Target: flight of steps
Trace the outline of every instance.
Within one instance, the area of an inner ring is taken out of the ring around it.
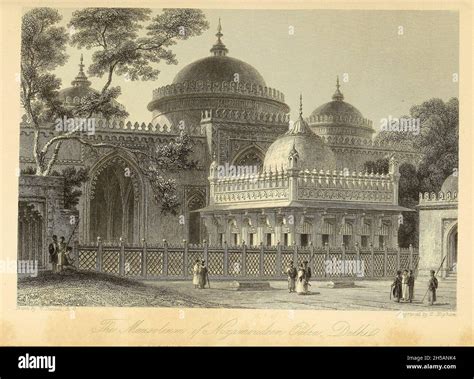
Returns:
[[[449,272],[445,279],[444,277],[443,280],[445,282],[457,282],[457,272]]]

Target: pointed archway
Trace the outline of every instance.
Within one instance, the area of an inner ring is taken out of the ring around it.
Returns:
[[[89,181],[86,186],[85,223],[84,229],[87,241],[95,242],[99,236],[104,242],[118,242],[121,237],[125,243],[138,244],[145,235],[146,220],[145,185],[141,177],[139,169],[133,158],[114,153],[102,159],[92,168]]]
[[[458,226],[456,222],[450,229],[447,235],[447,250],[446,248],[447,256],[447,268],[448,272],[456,272],[458,263],[457,255],[458,251]]]

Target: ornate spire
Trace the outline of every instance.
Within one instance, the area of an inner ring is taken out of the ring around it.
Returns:
[[[337,75],[336,86],[336,90],[333,96],[332,97],[333,100],[338,101],[343,101],[344,99],[344,97],[341,91],[340,90],[339,78]]]
[[[83,63],[83,55],[81,54],[80,62],[79,67],[80,69],[78,74],[72,82],[71,82],[73,86],[82,86],[87,87],[91,85],[91,83],[88,79],[84,72],[84,68],[85,66]]]
[[[223,36],[222,32],[222,28],[220,18],[219,19],[218,26],[216,35],[217,39],[216,43],[213,46],[210,51],[215,55],[213,56],[225,56],[228,52],[228,50],[224,44],[221,40],[222,35]]]
[[[300,92],[300,102],[299,113],[299,117],[302,118],[303,111],[301,110],[303,109],[302,106],[302,95]]]
[[[299,119],[296,122],[295,121],[286,134],[289,135],[303,135],[307,134],[312,133],[306,121],[304,120],[303,115],[302,98],[302,94],[300,94]]]

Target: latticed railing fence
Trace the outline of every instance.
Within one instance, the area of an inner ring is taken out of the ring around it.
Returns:
[[[180,280],[192,278],[194,264],[198,259],[206,261],[211,279],[285,279],[287,268],[292,260],[296,267],[307,260],[315,279],[346,277],[373,279],[393,277],[397,270],[412,269],[416,270],[419,258],[418,250],[412,247],[406,248],[364,248],[357,246],[349,250],[343,246],[339,247],[291,246],[250,246],[244,245],[232,246],[225,244],[221,246],[213,246],[206,243],[199,245],[184,244],[178,245],[169,244],[165,241],[159,245],[150,245],[145,242],[140,246],[130,246],[122,242],[112,245],[104,243],[99,239],[96,245],[82,245],[76,242],[73,247],[76,266],[80,269],[101,272],[140,279],[155,280]]]

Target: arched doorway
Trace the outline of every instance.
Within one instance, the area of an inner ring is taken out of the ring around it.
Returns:
[[[131,163],[119,156],[113,156],[99,164],[96,169],[92,170],[89,194],[88,223],[89,241],[96,241],[99,236],[105,242],[117,243],[121,237],[124,242],[133,243],[140,241],[141,222],[140,218],[142,214],[140,201],[142,188],[136,167]]]
[[[205,207],[205,201],[203,197],[198,194],[194,194],[188,201],[187,206],[189,216],[188,229],[188,242],[192,244],[197,244],[201,243],[203,238],[204,232],[204,226],[202,222],[200,213],[195,211],[204,207]]]
[[[457,272],[457,262],[458,240],[458,233],[457,222],[449,232],[447,238],[447,253],[448,267],[448,271],[453,272]]]
[[[251,146],[239,153],[233,160],[232,165],[236,166],[255,167],[260,170],[263,165],[264,157],[265,156],[262,150],[261,150],[256,146]]]

